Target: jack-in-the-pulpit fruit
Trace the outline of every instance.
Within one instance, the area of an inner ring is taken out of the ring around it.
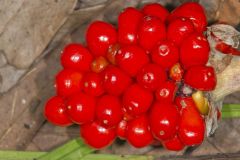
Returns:
[[[92,21],[86,29],[85,44],[73,43],[66,45],[61,54],[61,64],[63,68],[56,76],[55,81],[56,95],[47,101],[44,112],[46,119],[55,125],[62,126],[68,126],[76,123],[80,128],[80,136],[86,144],[96,149],[101,149],[112,144],[117,137],[137,148],[145,147],[149,145],[157,146],[162,145],[166,150],[179,151],[189,146],[199,145],[203,142],[205,134],[205,119],[211,110],[211,104],[207,96],[210,91],[214,90],[217,83],[215,72],[208,62],[210,54],[210,47],[204,32],[207,26],[206,18],[203,7],[195,2],[186,2],[170,12],[163,5],[156,3],[145,4],[142,8],[127,7],[119,15],[115,25],[101,21]]]

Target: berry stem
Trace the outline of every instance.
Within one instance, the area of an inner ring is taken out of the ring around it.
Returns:
[[[48,153],[44,152],[38,152],[22,151],[0,151],[0,160],[21,160],[19,159],[26,160],[33,160],[33,159],[44,155]]]
[[[226,118],[240,118],[240,104],[224,104],[221,112],[221,117],[225,119]]]
[[[94,151],[94,149],[90,148],[83,143],[79,138],[72,140],[64,145],[63,145],[52,151],[38,158],[38,160],[59,160],[66,159],[70,160],[71,159],[67,157],[78,157],[78,159],[79,159],[88,154]]]
[[[91,154],[87,155],[80,160],[152,160],[155,158],[152,156],[147,156],[131,155],[117,155],[111,154],[113,155],[107,154]]]

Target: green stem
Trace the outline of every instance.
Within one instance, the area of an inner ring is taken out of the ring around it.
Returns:
[[[85,156],[88,155],[94,151],[94,149],[90,148],[86,145],[85,145],[83,146],[82,146],[75,150],[61,157],[59,160],[68,160],[72,159],[75,160],[80,159]]]
[[[222,110],[230,111],[233,110],[240,110],[240,104],[224,104],[222,108]]]
[[[153,156],[149,156],[131,155],[127,155],[101,154],[88,154],[82,157],[82,156],[75,152],[71,153],[73,154],[66,155],[65,159],[64,157],[60,158],[62,160],[152,160],[154,159]],[[47,155],[52,152],[48,152],[50,153],[42,152],[33,152],[15,151],[0,151],[0,160],[36,160],[38,156],[39,157],[44,155],[45,154]],[[53,160],[49,157],[50,159],[48,160]]]
[[[45,154],[47,153],[45,152],[36,152],[20,151],[0,151],[0,160],[33,160],[33,159],[44,155]]]
[[[221,115],[222,118],[240,118],[240,104],[224,104],[222,108]]]
[[[149,156],[133,155],[116,155],[112,154],[114,155],[106,154],[91,154],[87,155],[80,160],[152,160],[154,159],[153,156]]]
[[[38,160],[62,160],[63,157],[66,157],[73,152],[77,152],[78,154],[77,156],[80,158],[91,152],[95,151],[94,150],[87,146],[78,138],[77,138],[54,150],[38,158]]]

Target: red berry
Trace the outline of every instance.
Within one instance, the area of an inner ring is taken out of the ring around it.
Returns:
[[[117,127],[117,136],[122,139],[125,139],[126,137],[127,123],[127,121],[126,120],[122,120],[122,122],[121,120]]]
[[[178,63],[175,64],[170,68],[169,73],[169,77],[173,80],[177,82],[180,82],[182,79],[184,72],[184,71],[180,64]]]
[[[180,112],[184,106],[185,108],[184,103],[186,102],[182,100],[185,98],[178,96],[176,96],[174,102],[174,103],[177,107]]]
[[[110,94],[115,95],[119,95],[123,93],[127,88],[130,84],[131,82],[131,78],[121,70],[119,68],[112,66],[110,66],[106,68],[103,74],[103,81],[105,90]]]
[[[178,151],[182,150],[185,146],[180,140],[178,136],[179,135],[175,135],[174,137],[170,139],[163,142],[163,146],[167,149],[173,151]]]
[[[116,43],[116,44],[111,45],[109,48],[106,56],[107,56],[108,61],[114,65],[116,65],[116,56],[120,48],[120,45]]]
[[[95,58],[92,63],[91,66],[91,71],[96,72],[94,73],[99,73],[103,71],[108,65],[109,64],[107,60],[102,56]]]
[[[93,123],[88,123],[80,127],[80,134],[83,139],[85,143],[94,148],[99,149],[106,147],[112,143],[116,137],[116,133],[115,128],[107,128],[103,126],[96,122],[91,122]]]
[[[167,81],[162,84],[161,85],[156,91],[155,93],[156,99],[160,102],[165,102],[172,103],[175,97],[176,92],[178,88],[177,89],[177,85],[173,82],[171,81]]]
[[[145,147],[146,146],[152,143],[153,139],[149,126],[149,123],[147,117],[144,115],[141,116],[133,120],[128,122],[127,126],[127,130],[126,134],[127,140],[130,144],[137,148]]]
[[[202,34],[194,33],[193,33],[185,39],[180,47],[180,60],[182,64],[185,69],[190,67],[193,66],[200,65],[204,65],[207,63],[209,56],[210,49],[209,44],[207,40]]]
[[[68,117],[66,113],[66,107],[63,99],[57,96],[53,96],[55,97],[50,98],[47,102],[44,109],[44,114],[47,120],[53,124],[59,126],[68,126],[72,124],[72,122]]]
[[[187,18],[192,21],[192,22],[194,26],[196,31],[201,32],[206,31],[207,21],[203,7],[199,4],[195,2],[186,2],[188,3],[184,3],[180,6],[174,10],[172,12],[168,18],[168,19],[170,22],[175,19],[177,18],[181,18],[182,17]]]
[[[183,111],[181,110],[187,106],[195,106],[195,104],[193,100],[192,101],[192,97],[182,97],[178,96],[175,98],[175,102],[174,102],[180,112]]]
[[[140,46],[142,46],[145,50],[150,51],[156,46],[158,42],[165,39],[166,37],[166,31],[165,24],[159,19],[155,17],[153,17],[147,16],[143,18],[142,22],[139,27],[139,30],[138,34],[139,38],[139,42]]]
[[[111,95],[105,95],[101,97],[100,97],[98,101],[97,100],[96,115],[96,119],[103,125],[107,127],[112,127],[117,126],[120,121],[122,120],[123,116],[122,108],[120,100],[116,97]]]
[[[169,14],[168,10],[161,5],[162,4],[156,3],[151,3],[146,5],[142,8],[142,12],[146,15],[156,17],[160,19],[161,19],[164,23],[167,18]]]
[[[184,78],[184,82],[189,85],[193,88],[200,90],[207,91],[214,90],[216,86],[216,77],[215,72],[213,67],[207,66],[196,66],[189,68],[186,72]]]
[[[166,81],[167,77],[165,70],[160,66],[156,64],[147,64],[138,72],[137,76],[137,80],[140,85],[147,89],[154,90],[155,90],[162,84]]]
[[[178,62],[179,58],[179,52],[177,47],[172,42],[168,41],[162,41],[158,43],[158,44],[153,50],[151,54],[152,60],[154,62],[157,64],[161,65],[163,67],[168,69],[169,68],[173,65]]]
[[[68,44],[64,49],[61,56],[61,63],[64,68],[72,69],[80,71],[88,71],[90,70],[90,66],[93,58],[91,54],[85,47],[80,44]]]
[[[103,84],[101,76],[99,74],[92,72],[90,72],[86,74],[83,79],[83,88],[84,92],[92,96],[99,96],[103,94],[104,92]]]
[[[190,146],[194,145],[198,145],[201,144],[204,138],[205,130],[205,123],[202,117],[198,111],[196,107],[192,98],[184,98],[181,102],[182,106],[181,115],[179,126],[179,137],[182,142],[186,145]]]
[[[134,119],[135,117],[136,116],[130,115],[127,111],[126,113],[126,109],[123,108],[124,117],[122,118],[126,121],[129,121]]]
[[[170,41],[175,42],[173,43],[177,46],[180,46],[183,40],[192,33],[194,32],[194,27],[192,23],[189,19],[183,18],[178,18],[174,20],[168,25],[167,33],[167,37]]]
[[[78,124],[82,124],[93,121],[94,119],[96,104],[96,99],[88,95],[82,93],[78,93],[69,98],[67,105],[67,113],[70,119],[74,122]]]
[[[144,113],[147,112],[151,105],[153,100],[153,96],[151,92],[143,88],[139,85],[135,84],[133,84],[126,90],[123,96],[123,106],[126,112],[131,115],[134,116],[136,116]]]
[[[175,105],[174,105],[170,103],[162,103],[156,102],[152,107],[150,111],[149,117],[149,121],[151,129],[152,132],[155,138],[161,141],[164,140],[165,140],[175,137],[173,136],[177,133],[177,129],[179,124],[179,113]]]
[[[137,30],[140,22],[143,16],[143,14],[135,8],[129,7],[122,12],[120,14],[118,18],[118,40],[120,44],[126,45],[133,44],[137,44]]]
[[[239,56],[240,54],[240,53],[239,49],[235,48],[231,45],[227,44],[223,41],[220,39],[215,40],[217,41],[217,45],[216,43],[215,49],[221,52],[222,53],[228,54],[231,55],[235,55]],[[215,36],[214,34],[213,36]],[[215,38],[217,38],[216,36]]]
[[[121,68],[127,73],[131,76],[135,76],[140,69],[146,64],[149,62],[149,59],[145,51],[141,48],[135,45],[130,45],[132,46],[126,46],[120,49],[117,55],[116,54],[117,63],[119,66]]]
[[[91,52],[96,56],[105,56],[110,45],[115,44],[117,41],[117,33],[115,29],[112,25],[102,21],[96,21],[92,23],[91,23],[87,30],[86,34],[86,38],[87,44]]]
[[[82,88],[82,80],[83,76],[82,73],[73,70],[67,69],[63,69],[63,70],[59,72],[56,76],[56,78],[55,82],[56,86],[57,94],[61,96],[69,96],[80,91]]]

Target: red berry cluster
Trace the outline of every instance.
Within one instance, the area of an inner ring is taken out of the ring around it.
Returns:
[[[119,14],[117,28],[103,21],[96,21],[90,24],[86,33],[87,48],[81,44],[70,44],[65,47],[61,56],[61,63],[64,69],[56,75],[56,86],[57,96],[53,97],[45,104],[45,116],[51,123],[61,126],[68,126],[74,123],[80,125],[80,134],[86,144],[98,149],[110,145],[116,137],[126,139],[132,146],[140,148],[151,144],[156,140],[162,143],[164,147],[170,150],[182,150],[185,146],[200,145],[204,139],[205,127],[204,117],[207,113],[208,102],[206,98],[201,98],[205,91],[210,91],[215,88],[216,80],[214,69],[206,64],[208,60],[210,48],[207,40],[203,33],[207,24],[203,8],[197,3],[190,2],[180,6],[170,13],[162,5],[155,3],[146,5],[140,10],[130,7]],[[200,99],[195,101],[193,94],[195,98]],[[197,94],[200,90],[201,94]]]

